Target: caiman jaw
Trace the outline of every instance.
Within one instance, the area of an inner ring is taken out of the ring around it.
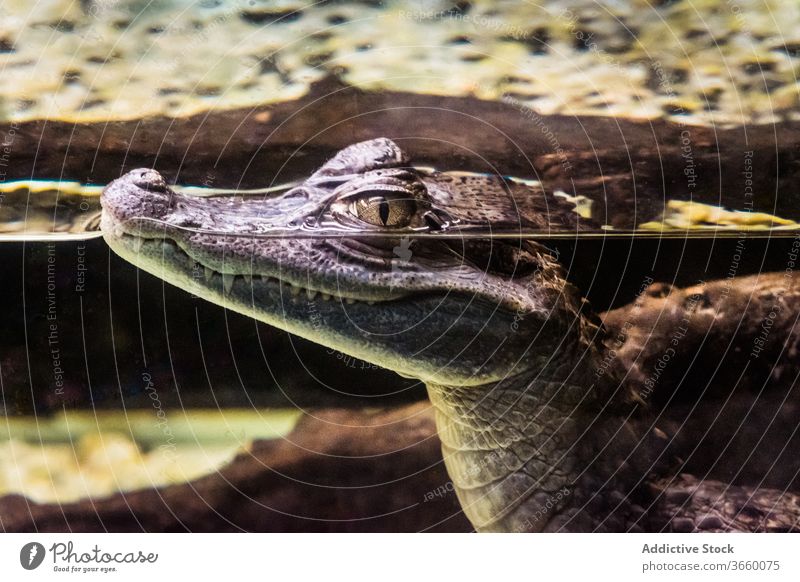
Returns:
[[[464,209],[481,191],[481,185],[427,174],[404,165],[408,160],[391,140],[379,139],[346,148],[303,183],[282,195],[266,199],[200,198],[174,193],[155,170],[135,170],[112,183],[103,192],[101,228],[110,247],[125,259],[156,276],[195,295],[326,346],[410,376],[443,385],[477,385],[503,378],[517,365],[533,366],[528,335],[544,325],[552,304],[568,299],[570,309],[577,309],[564,293],[558,267],[542,248],[529,244],[447,242],[435,237],[414,239],[414,235],[454,211],[466,219],[481,219],[480,211]],[[274,229],[310,222],[314,225],[341,224],[340,236],[273,237]],[[504,197],[507,191],[487,177],[484,190]],[[468,195],[455,189],[469,187]]]
[[[165,266],[159,267],[155,264],[150,268],[159,269],[171,269],[172,275],[182,270],[197,283],[204,282],[205,286],[215,289],[221,289],[223,298],[232,295],[235,287],[238,293],[245,292],[256,286],[270,286],[281,290],[282,297],[300,300],[341,301],[351,306],[361,301],[373,306],[378,300],[372,299],[363,299],[321,291],[273,276],[245,268],[243,272],[220,272],[189,255],[178,242],[169,238],[148,238],[123,232],[117,236],[116,242],[112,242],[108,235],[106,239],[115,251],[135,264],[143,264],[142,257],[154,258],[156,263],[160,260]],[[169,281],[170,277],[165,270],[162,277]]]

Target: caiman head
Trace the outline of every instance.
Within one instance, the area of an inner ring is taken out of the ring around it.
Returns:
[[[564,282],[559,267],[543,248],[528,242],[435,237],[453,226],[496,228],[501,224],[528,225],[524,211],[542,191],[527,187],[514,193],[498,176],[451,176],[412,169],[404,152],[389,139],[377,139],[347,147],[303,183],[280,196],[255,199],[186,196],[173,191],[156,170],[136,169],[110,184],[103,193],[102,231],[112,249],[135,265],[175,285],[211,301],[329,347],[410,376],[442,384],[480,384],[506,377],[512,370],[532,366],[540,343],[550,355],[555,335],[544,330],[557,322],[562,334],[582,331],[576,319],[581,300]],[[552,205],[553,214],[570,211]]]
[[[108,185],[103,194],[102,231],[112,249],[135,265],[198,296],[326,346],[424,381],[435,407],[445,461],[465,511],[477,528],[489,530],[540,530],[558,513],[564,489],[575,466],[575,453],[559,454],[561,444],[569,444],[580,423],[574,410],[586,400],[592,367],[598,363],[597,326],[581,311],[584,303],[545,248],[528,240],[488,237],[495,229],[575,228],[573,210],[533,184],[512,183],[502,177],[435,172],[412,167],[403,151],[389,139],[376,139],[343,149],[302,184],[275,198],[194,197],[175,192],[155,170],[137,169]],[[546,505],[547,519],[532,519]]]

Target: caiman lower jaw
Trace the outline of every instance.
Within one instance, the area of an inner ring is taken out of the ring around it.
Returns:
[[[165,269],[169,266],[182,270],[182,274],[195,280],[197,284],[210,288],[221,289],[224,295],[230,295],[237,286],[244,285],[251,289],[254,285],[269,285],[282,290],[281,295],[287,298],[344,302],[349,305],[364,303],[371,305],[397,300],[397,297],[382,299],[367,299],[313,289],[288,280],[273,276],[254,272],[230,273],[222,273],[206,265],[190,255],[176,242],[169,238],[155,237],[151,238],[117,232],[113,238],[106,237],[107,242],[119,254],[134,264],[148,270],[144,264],[142,258],[151,257],[162,263],[157,268]],[[157,274],[167,280],[171,278],[165,274]]]

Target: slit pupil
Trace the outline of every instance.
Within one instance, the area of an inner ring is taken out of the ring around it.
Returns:
[[[379,215],[382,222],[385,227],[388,223],[390,211],[389,204],[386,198],[382,198],[379,204]]]

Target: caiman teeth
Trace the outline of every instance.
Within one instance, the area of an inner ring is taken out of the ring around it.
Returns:
[[[225,295],[231,295],[236,277],[241,276],[251,286],[255,283],[264,283],[273,282],[287,287],[291,296],[296,297],[304,292],[309,300],[313,300],[318,297],[325,302],[335,298],[349,305],[364,302],[371,306],[377,302],[373,300],[364,300],[341,296],[306,288],[287,281],[282,281],[278,278],[258,273],[237,274],[219,273],[210,267],[206,266],[187,254],[173,241],[164,239],[160,240],[162,251],[171,253],[175,250],[186,254],[185,259],[190,271],[195,272],[202,264],[205,283],[211,283],[215,275],[221,275],[222,281],[222,287]],[[154,242],[158,243],[158,239],[154,241],[145,237],[131,236],[131,247],[136,253],[140,252],[145,242]]]
[[[235,279],[235,275],[222,273],[222,278],[224,293],[226,294],[230,294]]]

